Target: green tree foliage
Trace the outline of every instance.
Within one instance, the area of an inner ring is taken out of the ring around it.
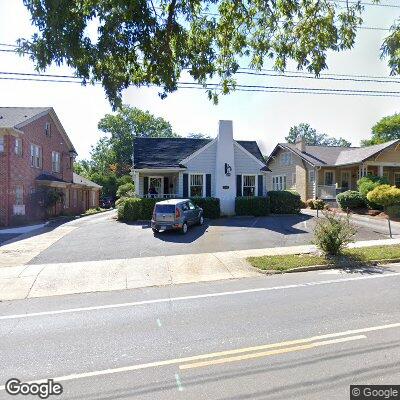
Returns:
[[[212,138],[208,135],[207,135],[200,133],[191,133],[187,135],[187,138],[196,139],[210,139]]]
[[[301,123],[297,125],[290,128],[288,136],[284,139],[289,143],[294,144],[300,135],[305,141],[307,145],[337,146],[350,147],[351,143],[346,140],[342,138],[337,139],[322,133],[319,133],[307,123]]]
[[[127,197],[133,197],[134,195],[135,185],[131,182],[120,185],[118,188],[116,194],[118,198]]]
[[[387,184],[389,183],[387,179],[388,178],[371,175],[370,175],[363,177],[357,181],[357,183],[358,191],[365,197],[366,197],[368,193],[374,189],[376,187],[380,185]]]
[[[266,60],[271,60],[276,70],[284,71],[289,63],[316,74],[327,68],[327,54],[329,50],[338,51],[351,49],[355,42],[357,28],[362,22],[362,5],[360,1],[343,3],[326,0],[258,0],[254,1],[208,0],[161,0],[157,1],[137,0],[56,0],[23,0],[31,16],[31,21],[38,31],[29,39],[20,39],[21,50],[29,53],[39,72],[53,65],[65,64],[74,69],[76,75],[85,83],[101,82],[113,107],[121,106],[121,92],[129,86],[155,85],[161,88],[160,96],[164,97],[178,88],[182,72],[187,71],[194,80],[205,86],[209,78],[218,78],[220,84],[214,89],[207,88],[209,98],[216,102],[219,94],[226,94],[235,88],[234,74],[238,71],[240,61],[246,59],[250,67],[257,70],[262,68]],[[398,37],[394,33],[383,43],[382,56],[388,56],[393,73],[398,73]]]
[[[384,143],[391,140],[400,139],[400,114],[396,113],[396,114],[389,116],[384,117],[379,121],[372,127],[372,135],[371,139],[361,141],[361,146],[367,146],[377,144]]]
[[[368,193],[367,197],[369,201],[380,205],[385,208],[391,206],[400,204],[400,189],[394,186],[386,185],[380,185]]]

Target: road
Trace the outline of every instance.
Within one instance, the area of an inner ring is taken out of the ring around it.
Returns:
[[[254,249],[272,247],[293,246],[311,243],[315,221],[310,215],[274,216],[255,218],[225,218],[209,221],[202,227],[197,226],[191,227],[186,235],[182,235],[176,232],[163,232],[155,237],[148,225],[125,224],[114,220],[112,212],[104,214],[80,219],[67,224],[77,228],[52,245],[31,261],[32,264],[60,263],[146,257],[165,255],[195,254],[224,251]],[[387,239],[387,227],[372,226],[363,224],[358,226],[356,240]]]
[[[336,271],[314,272],[175,286],[139,290],[54,297],[0,303],[0,352],[1,356],[0,383],[0,399],[11,399],[1,386],[9,378],[16,377],[24,381],[53,378],[63,384],[64,392],[60,398],[89,400],[130,399],[347,399],[350,384],[400,384],[400,267],[392,266],[383,272],[345,273]]]

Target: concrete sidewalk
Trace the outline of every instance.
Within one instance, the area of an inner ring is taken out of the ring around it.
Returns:
[[[9,300],[100,291],[107,291],[197,282],[240,278],[257,276],[261,274],[249,265],[245,258],[252,256],[292,254],[308,253],[315,250],[315,246],[311,245],[235,251],[172,256],[165,256],[125,259],[36,265],[19,265],[0,268],[0,300]],[[356,242],[350,247],[364,247],[374,245],[387,245],[400,244],[400,239],[382,240]]]

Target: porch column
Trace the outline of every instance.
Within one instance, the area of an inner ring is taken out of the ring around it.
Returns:
[[[319,174],[319,170],[316,168],[314,168],[314,198],[315,200],[318,196],[318,188]]]
[[[179,171],[178,176],[178,184],[177,193],[178,197],[182,198],[183,196],[183,172],[181,171]]]
[[[383,177],[383,165],[379,165],[378,168],[378,175],[379,177]]]
[[[133,173],[134,189],[134,194],[137,196],[139,196],[139,172],[134,171]]]

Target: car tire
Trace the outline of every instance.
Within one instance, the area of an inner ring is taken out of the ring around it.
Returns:
[[[152,228],[153,234],[156,235],[159,233],[159,230],[155,228]]]
[[[204,223],[204,218],[202,214],[199,219],[199,224],[201,227]]]
[[[185,221],[182,225],[181,232],[183,235],[187,233],[188,229],[188,226],[186,222]]]

